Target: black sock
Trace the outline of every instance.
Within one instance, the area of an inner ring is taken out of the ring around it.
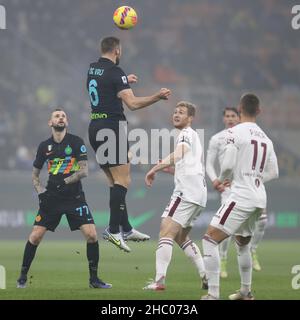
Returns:
[[[86,254],[87,252],[87,258],[89,263],[89,267],[90,279],[94,279],[97,278],[98,271],[99,253],[99,245],[97,240],[96,242],[92,243],[87,243],[87,249]]]
[[[123,213],[121,216],[121,222],[120,224],[122,228],[123,232],[128,232],[132,230],[132,227],[129,221],[127,210],[127,207],[125,202],[125,205]],[[113,187],[110,187],[110,200],[112,196],[112,193]]]
[[[35,256],[36,251],[38,246],[36,245],[31,244],[29,241],[27,241],[24,251],[23,259],[21,271],[21,275],[22,277],[26,277],[32,262]]]
[[[123,232],[128,232],[132,230],[132,227],[129,221],[127,210],[127,207],[125,202],[125,207],[123,213],[121,217],[121,224]]]
[[[127,192],[127,188],[117,184],[116,184],[111,188],[110,197],[110,215],[109,228],[111,233],[118,233],[120,232],[121,218],[124,212],[126,206],[125,201],[126,194]]]

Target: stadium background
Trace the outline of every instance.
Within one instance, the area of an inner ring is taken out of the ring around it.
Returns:
[[[106,0],[99,1],[62,0],[58,1],[2,0],[7,12],[7,30],[0,30],[0,182],[0,239],[24,239],[29,231],[34,217],[37,202],[31,184],[32,163],[38,143],[49,136],[48,116],[54,105],[62,105],[70,117],[70,131],[83,137],[88,143],[89,104],[85,86],[85,78],[89,62],[97,60],[99,42],[102,37],[110,35],[120,36],[124,49],[121,65],[127,73],[137,73],[140,82],[132,87],[137,95],[144,95],[165,86],[172,89],[173,95],[169,102],[136,112],[126,111],[131,128],[170,128],[170,118],[174,104],[181,99],[190,100],[200,107],[194,126],[205,130],[205,146],[212,134],[222,129],[221,112],[225,106],[236,106],[239,96],[246,91],[255,91],[261,99],[263,111],[259,121],[267,133],[274,141],[280,167],[280,180],[269,183],[269,210],[270,217],[266,237],[283,239],[300,237],[299,181],[300,177],[300,67],[299,62],[300,52],[299,31],[292,30],[291,23],[293,1],[258,0],[245,3],[240,1],[156,1],[131,1],[130,5],[136,8],[139,18],[138,26],[130,31],[120,31],[112,24],[112,12],[123,2]],[[128,195],[128,207],[134,225],[156,237],[161,213],[169,198],[172,188],[172,178],[161,174],[152,190],[147,190],[142,181],[148,166],[133,166],[133,183]],[[89,148],[90,176],[84,182],[88,202],[95,214],[100,233],[108,222],[108,196],[103,175],[97,169],[93,154]],[[214,210],[218,207],[218,196],[210,189],[208,206],[194,232],[199,237]],[[73,233],[65,232],[64,220],[59,232],[48,237],[78,237]]]
[[[86,74],[89,63],[97,59],[99,42],[102,37],[111,35],[120,36],[124,49],[121,65],[127,73],[137,73],[140,82],[132,87],[137,95],[145,95],[161,87],[169,87],[174,92],[169,102],[162,102],[148,109],[127,113],[131,128],[170,128],[169,120],[175,103],[180,99],[190,100],[200,107],[194,126],[205,130],[205,147],[211,135],[222,129],[221,112],[224,107],[236,105],[241,94],[246,91],[254,91],[261,98],[263,110],[259,122],[274,142],[280,165],[280,179],[266,185],[269,192],[269,225],[259,251],[263,260],[263,271],[254,275],[254,287],[257,299],[299,299],[299,291],[291,289],[291,267],[299,263],[300,213],[299,198],[300,190],[300,52],[299,31],[291,28],[291,9],[296,1],[259,0],[251,1],[227,0],[204,0],[132,1],[128,2],[107,0],[0,0],[0,4],[5,6],[7,14],[7,30],[0,31],[0,264],[6,266],[8,290],[0,290],[0,299],[143,299],[156,299],[152,293],[141,294],[141,288],[147,276],[153,274],[155,243],[130,245],[134,251],[129,259],[127,255],[119,253],[112,245],[101,242],[101,274],[115,285],[111,292],[94,292],[86,287],[86,260],[83,253],[85,249],[81,234],[69,232],[65,219],[55,233],[46,234],[46,239],[59,241],[44,241],[31,270],[34,280],[26,293],[14,288],[22,252],[36,212],[37,200],[31,184],[32,163],[38,143],[49,136],[47,122],[50,111],[58,104],[65,108],[70,118],[70,131],[87,139],[87,131],[90,110],[85,86]],[[148,166],[133,166],[132,185],[128,194],[128,207],[133,225],[157,239],[161,212],[168,201],[173,187],[172,177],[163,174],[159,175],[152,190],[144,187],[143,179]],[[160,299],[200,299],[195,271],[179,250],[175,247],[175,263],[171,264],[168,279],[168,289]],[[97,168],[93,154],[89,148],[90,176],[83,182],[89,204],[94,213],[99,235],[108,222],[108,192],[103,176]],[[112,24],[112,12],[123,3],[136,8],[139,18],[139,25],[131,31],[120,31]],[[218,204],[218,196],[210,187],[208,206],[193,231],[193,237],[199,243],[205,228]],[[237,288],[239,281],[234,250],[231,246],[229,265],[232,271],[229,281],[222,283],[222,297],[225,298]]]

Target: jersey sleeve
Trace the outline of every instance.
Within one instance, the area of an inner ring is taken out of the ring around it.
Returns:
[[[113,80],[116,90],[116,92],[119,92],[125,89],[129,89],[131,88],[128,82],[128,80],[127,76],[121,68],[117,67],[116,66],[113,70]]]
[[[44,145],[45,144],[41,143],[38,148],[37,150],[36,157],[33,163],[33,166],[38,169],[42,169],[43,166],[46,160],[46,157]]]
[[[88,160],[87,155],[87,149],[85,144],[83,140],[84,139],[82,139],[78,137],[76,143],[75,152],[75,156],[78,162],[79,161],[84,161]]]
[[[207,151],[206,166],[206,170],[207,174],[212,182],[217,179],[217,176],[215,168],[215,161],[217,157],[218,151],[218,141],[213,137],[212,137],[209,142],[208,150]]]
[[[187,146],[189,148],[191,148],[192,140],[192,133],[185,129],[182,129],[177,139],[177,146],[181,144],[183,144]]]

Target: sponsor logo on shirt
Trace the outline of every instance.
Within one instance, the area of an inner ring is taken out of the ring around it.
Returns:
[[[72,148],[68,145],[65,149],[65,153],[66,155],[70,155],[72,152]]]

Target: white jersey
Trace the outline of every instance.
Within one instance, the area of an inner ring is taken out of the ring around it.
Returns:
[[[189,149],[184,155],[182,159],[175,163],[175,170],[174,179],[175,185],[174,194],[186,201],[194,203],[204,207],[206,206],[207,196],[206,184],[205,182],[203,164],[203,151],[198,134],[190,127],[182,129],[177,139],[175,148],[180,144],[185,144]]]
[[[215,169],[215,165],[216,159],[218,160],[218,164],[220,168],[223,161],[225,150],[226,145],[225,140],[227,136],[227,129],[225,129],[221,131],[212,136],[209,142],[208,151],[207,149],[206,166],[206,172],[212,182],[217,179],[218,179],[218,176]],[[230,193],[230,188],[226,188],[221,194],[221,202],[224,203],[228,197]]]
[[[264,182],[278,176],[278,165],[272,142],[258,125],[252,122],[245,122],[239,124],[232,128],[227,130],[227,134],[225,152],[227,152],[233,147],[232,151],[236,152],[235,163],[233,169],[233,178],[231,188],[230,200],[239,202],[239,206],[248,207],[266,208],[267,200]]]

